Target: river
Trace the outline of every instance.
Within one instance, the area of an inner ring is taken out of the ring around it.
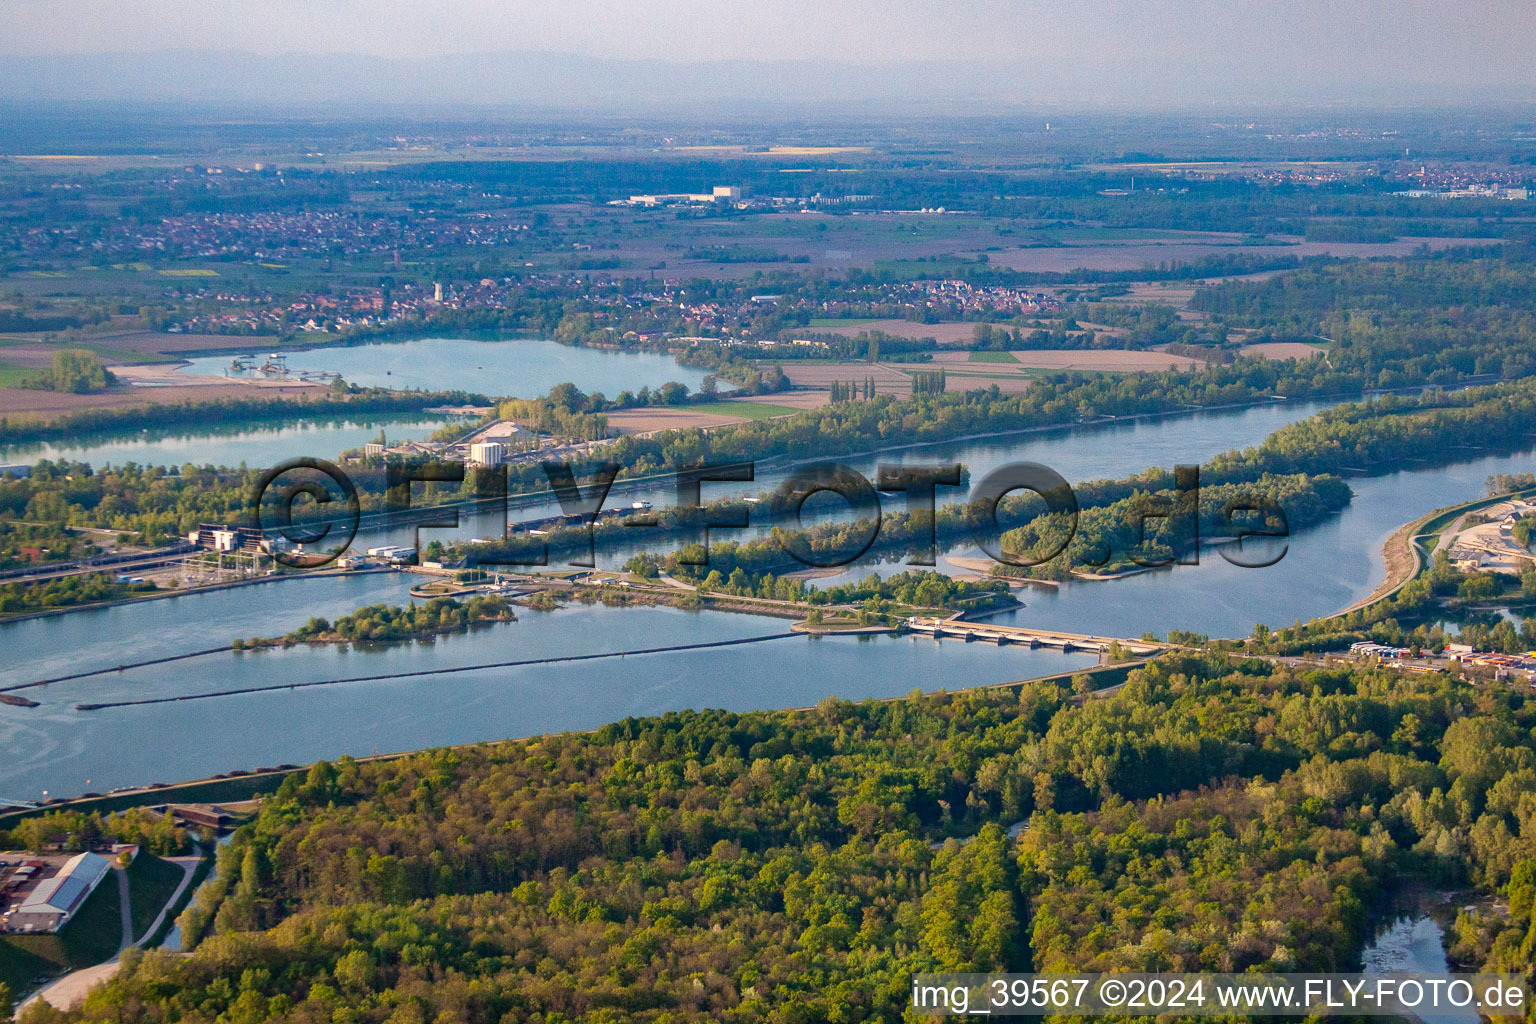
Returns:
[[[1390,912],[1378,927],[1372,940],[1362,952],[1362,967],[1365,974],[1443,975],[1452,972],[1444,947],[1444,934],[1454,921],[1460,903],[1470,894],[1432,890],[1408,890],[1394,895]],[[1478,1024],[1480,1017],[1475,1011],[1447,1010],[1412,1018],[1431,1024]]]
[[[0,771],[0,796],[27,798],[197,777],[238,768],[596,727],[618,719],[688,708],[760,709],[810,705],[830,695],[856,699],[1014,680],[1093,666],[1094,656],[907,637],[793,637],[744,646],[439,675],[85,712],[74,710],[76,702],[142,698],[332,678],[738,639],[786,632],[788,620],[720,612],[692,612],[664,607],[618,608],[579,605],[551,613],[518,610],[521,619],[427,642],[350,649],[328,646],[220,654],[25,691],[40,707],[0,706],[0,746],[9,757]],[[213,646],[236,636],[281,634],[316,614],[332,618],[369,602],[405,603],[411,577],[391,574],[281,582],[15,623],[0,628],[8,655],[0,681],[13,683]]]
[[[324,345],[283,352],[284,360],[292,376],[304,372],[336,372],[350,384],[399,390],[444,390],[465,389],[505,397],[532,398],[547,394],[557,383],[572,382],[585,393],[601,392],[610,400],[626,389],[637,393],[642,386],[653,388],[675,380],[696,391],[708,371],[679,365],[669,354],[624,352],[573,346],[537,339],[483,340],[456,338],[424,338],[350,346]],[[213,376],[260,376],[255,370],[240,374],[231,370],[231,355],[196,357],[181,369],[185,372]]]
[[[75,704],[437,667],[725,640],[780,632],[785,620],[664,608],[573,608],[553,613],[523,612],[521,621],[435,641],[368,651],[313,648],[219,655],[29,691],[42,708],[0,707],[0,748],[13,755],[0,770],[0,796],[20,797],[189,778],[235,768],[595,726],[616,718],[691,707],[770,708],[810,704],[829,694],[855,698],[1024,678],[1088,664],[1085,657],[913,639],[791,638],[741,647],[465,673],[88,712],[74,711]],[[1108,581],[1022,591],[1025,606],[1000,618],[1012,624],[1125,637],[1177,628],[1241,637],[1258,621],[1277,626],[1334,611],[1370,592],[1384,575],[1379,548],[1393,529],[1424,512],[1478,495],[1489,474],[1530,470],[1533,459],[1524,454],[1351,480],[1356,499],[1340,516],[1290,539],[1286,557],[1267,569],[1238,569],[1208,550],[1199,565]],[[8,654],[0,681],[12,683],[208,647],[239,636],[282,634],[314,614],[333,618],[366,603],[406,601],[407,578],[379,575],[284,582],[0,625],[0,640]],[[1310,409],[1289,405],[948,445],[908,457],[960,459],[980,473],[990,464],[1024,457],[1048,463],[1070,479],[1121,475],[1154,464],[1201,461],[1224,449],[1252,444]],[[871,570],[862,564],[845,574],[855,578]]]
[[[1024,431],[967,440],[905,446],[836,459],[874,481],[879,465],[917,464],[940,465],[958,463],[968,467],[973,485],[995,468],[1022,460],[1045,464],[1073,482],[1129,476],[1150,467],[1198,464],[1230,449],[1254,446],[1285,425],[1307,418],[1333,403],[1273,402],[1257,406],[1183,415],[1124,419],[1081,426]],[[768,492],[790,477],[792,468],[767,462],[758,466],[751,483],[709,482],[700,486],[703,502]],[[676,481],[666,478],[632,484],[616,483],[605,507],[617,507],[643,499],[661,507],[676,504]],[[496,536],[500,527],[494,516],[464,512],[458,528],[423,528],[421,542]],[[553,499],[537,498],[511,502],[508,517],[515,522],[559,514],[561,510]],[[411,543],[415,527],[367,531],[359,535],[357,547]],[[613,567],[652,543],[642,537],[632,545],[610,549],[602,564]],[[715,531],[716,539],[746,539],[766,532],[767,526],[759,523],[745,531]],[[938,503],[963,500],[966,488],[938,488]],[[903,498],[887,494],[881,499],[889,510],[905,509]],[[806,523],[815,522],[817,497],[806,504]],[[840,499],[828,497],[824,507],[846,510]]]

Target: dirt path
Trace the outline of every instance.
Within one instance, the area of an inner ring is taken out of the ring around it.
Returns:
[[[114,977],[120,968],[119,960],[115,959],[106,963],[74,972],[62,978],[31,996],[18,1007],[18,1014],[28,1008],[34,1001],[42,1000],[57,1009],[66,1011],[79,1005],[94,987]]]

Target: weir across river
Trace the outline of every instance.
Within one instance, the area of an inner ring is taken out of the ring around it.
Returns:
[[[984,623],[967,622],[957,617],[941,618],[911,617],[906,624],[908,629],[915,633],[931,635],[937,639],[947,637],[966,641],[988,642],[1000,645],[1013,644],[1030,647],[1052,647],[1067,652],[1080,651],[1105,653],[1115,645],[1128,654],[1138,656],[1154,654],[1167,649],[1169,645],[1153,641],[1099,636]]]

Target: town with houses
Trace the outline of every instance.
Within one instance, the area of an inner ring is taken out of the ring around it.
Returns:
[[[280,333],[340,334],[358,330],[387,328],[447,312],[503,312],[530,291],[582,286],[587,294],[574,311],[591,317],[594,329],[612,331],[616,340],[646,343],[674,337],[708,338],[712,340],[749,339],[761,333],[760,322],[770,313],[776,318],[838,317],[860,312],[938,320],[983,315],[1048,316],[1060,313],[1061,301],[1046,292],[1015,287],[974,285],[961,280],[919,281],[874,285],[820,299],[761,294],[735,298],[700,297],[680,279],[665,280],[642,290],[628,290],[622,282],[589,281],[577,275],[532,275],[419,286],[408,280],[390,288],[350,288],[338,294],[307,291],[286,302],[267,292],[245,292],[223,287],[181,288],[172,293],[177,312],[168,313],[165,329],[170,333],[250,335]],[[604,321],[647,320],[656,323],[651,329],[625,329],[604,325]],[[676,324],[670,334],[662,324]]]

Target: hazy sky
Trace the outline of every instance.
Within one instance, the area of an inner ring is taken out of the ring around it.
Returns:
[[[1312,58],[1319,54],[1373,64],[1408,61],[1462,77],[1507,74],[1531,63],[1536,36],[1536,5],[1529,0],[964,0],[685,0],[258,0],[8,0],[0,6],[0,48],[30,54],[187,48],[244,49],[260,53],[341,52],[396,56],[535,49],[632,58],[826,58],[879,61],[896,58],[1035,57],[1050,61],[1091,58],[1151,59],[1242,51],[1264,60]]]
[[[1464,99],[1486,88],[1489,99],[1536,100],[1536,3],[1531,0],[888,0],[375,0],[5,0],[0,5],[0,53],[33,56],[106,52],[144,53],[166,49],[241,50],[260,54],[339,53],[398,58],[534,50],[602,57],[693,62],[727,59],[813,59],[888,65],[910,59],[1005,61],[1034,88],[1052,83],[1079,92],[1092,91],[1098,79],[1115,76],[1129,90],[1293,86],[1315,95],[1365,84],[1388,88],[1398,83],[1453,89]]]

